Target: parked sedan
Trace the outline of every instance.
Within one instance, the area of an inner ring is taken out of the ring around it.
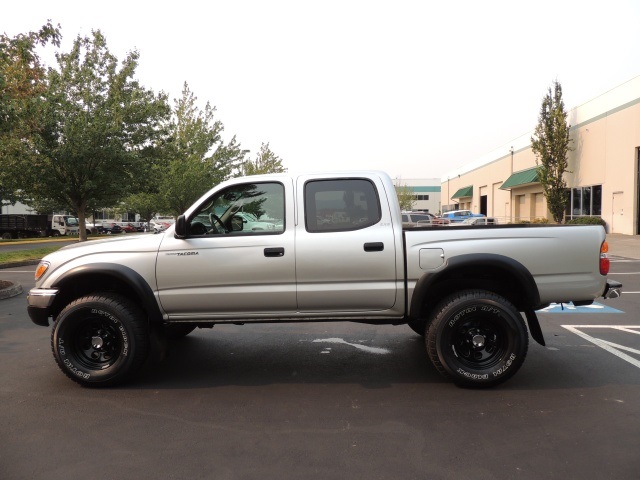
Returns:
[[[446,219],[453,223],[459,223],[470,218],[481,218],[486,216],[482,214],[478,214],[474,213],[469,210],[453,210],[455,211],[450,211],[443,214],[441,218]]]
[[[153,220],[150,224],[154,234],[157,234],[162,232],[166,230],[170,225],[169,223],[159,222],[153,222]]]
[[[123,230],[121,226],[115,223],[106,223],[104,224],[103,225],[103,231],[108,234],[119,234],[123,232]]]
[[[133,225],[129,223],[127,224],[125,224],[121,225],[122,231],[125,233],[131,233],[136,232],[138,231],[136,227]]]

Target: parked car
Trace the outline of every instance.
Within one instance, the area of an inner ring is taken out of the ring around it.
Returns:
[[[437,216],[427,212],[402,212],[402,224],[403,228],[414,228],[427,226],[434,225],[441,225],[450,223],[448,219],[443,219]]]
[[[169,223],[161,222],[153,222],[153,220],[150,224],[152,229],[153,229],[154,234],[160,233],[166,230],[170,225]]]
[[[103,232],[107,234],[119,234],[123,232],[123,230],[121,226],[115,223],[105,223],[102,228]]]
[[[124,233],[133,233],[138,231],[136,227],[133,225],[129,223],[127,224],[125,224],[121,225],[121,228]]]
[[[399,205],[392,178],[381,172],[321,173],[251,177],[230,179],[206,193],[165,233],[120,239],[116,242],[79,242],[45,256],[36,269],[35,285],[28,294],[28,314],[35,324],[48,327],[52,320],[51,349],[58,367],[72,380],[90,388],[117,385],[141,370],[154,346],[190,334],[196,327],[208,328],[218,324],[256,324],[265,329],[264,323],[342,321],[396,325],[404,323],[424,338],[425,352],[437,372],[465,387],[494,387],[514,375],[525,361],[530,337],[544,346],[544,338],[536,311],[552,303],[592,304],[598,297],[615,298],[621,294],[621,284],[606,278],[610,266],[605,230],[601,225],[515,225],[511,228],[480,228],[456,227],[402,229]],[[230,230],[228,225],[242,207],[268,206],[271,216],[282,219],[285,231]],[[317,222],[318,215],[339,219],[344,223],[327,225]],[[221,224],[228,228],[204,233],[204,222]],[[358,224],[343,220],[350,209]],[[328,322],[325,336],[337,335]]]
[[[455,211],[450,211],[443,214],[441,218],[446,219],[453,223],[457,223],[461,222],[470,218],[475,218],[486,217],[482,214],[478,214],[474,213],[469,210],[453,210]]]
[[[498,220],[492,217],[471,217],[473,218],[468,218],[460,223],[460,224],[467,225],[489,225],[498,224]]]

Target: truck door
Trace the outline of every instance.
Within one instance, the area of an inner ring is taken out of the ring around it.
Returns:
[[[298,308],[302,312],[322,312],[379,311],[391,309],[396,302],[396,246],[390,211],[382,183],[368,178],[325,179],[312,176],[304,176],[297,179],[297,205],[301,211],[296,228],[296,267]]]
[[[274,313],[290,314],[296,311],[294,235],[293,220],[293,185],[290,181],[250,182],[232,185],[215,193],[186,218],[190,234],[184,239],[176,239],[170,230],[166,233],[158,252],[156,272],[160,303],[172,319],[186,316],[192,318],[240,317],[244,319],[254,319],[264,316],[274,317]]]

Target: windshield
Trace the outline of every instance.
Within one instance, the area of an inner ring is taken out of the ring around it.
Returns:
[[[75,217],[66,216],[64,217],[65,223],[69,226],[77,226],[79,223],[77,218]]]

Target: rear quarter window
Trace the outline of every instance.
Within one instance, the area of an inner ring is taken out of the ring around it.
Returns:
[[[381,209],[378,193],[374,184],[369,179],[341,179],[337,180],[315,180],[305,183],[305,226],[307,231],[313,233],[347,231],[357,230],[371,226],[379,222],[381,218]]]

